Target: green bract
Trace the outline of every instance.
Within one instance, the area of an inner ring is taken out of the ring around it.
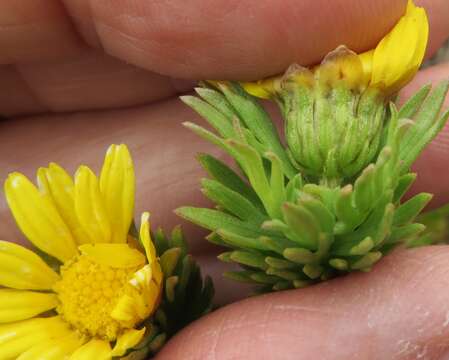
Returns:
[[[364,92],[362,96],[338,86],[327,92],[321,92],[293,82],[285,84],[276,99],[283,115],[286,145],[283,144],[271,119],[255,98],[245,92],[238,83],[218,83],[217,88],[205,85],[196,90],[200,97],[186,96],[181,99],[205,118],[217,133],[191,123],[184,124],[202,137],[225,150],[237,163],[236,170],[210,155],[200,155],[199,160],[211,177],[202,181],[202,192],[216,204],[216,209],[185,207],[176,210],[179,215],[211,231],[208,240],[231,249],[218,257],[223,261],[239,263],[243,270],[225,273],[229,278],[258,285],[258,290],[265,291],[304,287],[309,284],[355,270],[367,271],[385,254],[399,244],[417,239],[425,227],[414,220],[431,198],[431,194],[421,193],[406,201],[400,200],[417,176],[410,172],[410,166],[425,146],[441,129],[449,116],[449,112],[439,114],[448,89],[448,82],[440,83],[432,92],[427,85],[419,91],[398,111],[393,103],[388,104],[373,90]]]

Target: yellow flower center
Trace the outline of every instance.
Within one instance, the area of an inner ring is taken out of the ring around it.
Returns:
[[[61,280],[55,284],[54,290],[58,295],[60,303],[57,309],[58,313],[80,333],[93,337],[97,337],[112,341],[125,329],[131,328],[136,324],[115,319],[110,315],[121,297],[126,294],[133,295],[136,291],[129,283],[130,278],[138,268],[134,267],[124,268],[115,268],[97,263],[85,255],[80,255],[61,266]]]

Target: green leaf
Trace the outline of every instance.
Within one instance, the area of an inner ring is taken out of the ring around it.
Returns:
[[[282,163],[275,153],[267,152],[264,156],[269,159],[271,163],[270,185],[272,194],[273,207],[281,208],[279,207],[286,201],[285,178],[282,167]]]
[[[285,203],[282,207],[282,211],[284,216],[284,220],[291,230],[291,233],[285,235],[289,235],[290,240],[295,241],[303,247],[313,250],[317,248],[319,231],[319,224],[317,220],[310,211],[300,204],[296,205],[291,203]]]
[[[231,121],[233,118],[237,117],[235,110],[232,106],[220,92],[213,90],[209,88],[198,87],[194,89],[198,95],[219,111]]]
[[[243,221],[247,221],[255,225],[260,226],[268,217],[262,213],[248,200],[238,193],[226,187],[217,181],[208,179],[202,179],[203,192],[206,197],[238,217]]]
[[[284,257],[292,262],[296,263],[297,264],[306,264],[313,263],[317,261],[317,258],[314,253],[307,249],[301,248],[286,248],[283,252]]]
[[[182,252],[181,248],[171,248],[164,252],[160,258],[160,262],[162,270],[164,274],[164,277],[168,278],[172,275],[174,270],[177,265]]]
[[[264,233],[256,226],[246,223],[231,215],[215,210],[203,208],[187,207],[181,207],[175,211],[177,215],[197,224],[212,231],[215,231],[219,229],[231,232],[232,233],[240,234],[241,236],[256,237]]]
[[[302,206],[309,211],[316,220],[319,225],[320,231],[330,234],[333,234],[333,230],[335,225],[335,217],[321,201],[305,193],[302,193],[300,198],[298,204]]]
[[[407,101],[401,108],[398,114],[398,118],[412,118],[420,108],[424,100],[429,93],[431,89],[431,85],[427,84],[419,90],[409,99]]]
[[[233,251],[230,256],[230,259],[240,264],[249,266],[261,269],[261,270],[265,270],[269,267],[265,261],[265,256],[262,255],[254,252],[243,251],[241,250],[236,250],[238,251]]]
[[[196,111],[200,115],[206,119],[213,128],[217,130],[220,135],[225,138],[231,138],[235,136],[235,133],[232,124],[226,116],[209,104],[195,96],[186,95],[184,96],[180,96],[180,99],[186,104]]]
[[[173,229],[171,233],[171,236],[169,240],[169,246],[175,248],[180,248],[182,251],[182,255],[184,255],[187,253],[188,249],[187,243],[186,243],[182,229],[180,225],[176,225]]]
[[[225,186],[232,190],[237,192],[246,198],[257,207],[262,210],[264,210],[263,206],[255,191],[245,182],[241,179],[242,178],[228,166],[216,158],[210,155],[206,154],[199,154],[198,159],[202,166],[208,173],[211,177],[218,181]]]
[[[272,122],[269,116],[257,101],[250,95],[245,92],[238,83],[233,83],[231,84],[221,84],[220,89],[231,104],[239,114],[241,119],[246,125],[251,132],[255,135],[258,140],[266,146],[266,151],[273,151],[281,160],[283,164],[284,170],[289,178],[291,178],[297,173],[291,164],[285,151],[280,141],[277,131]]]
[[[282,270],[285,269],[289,269],[296,268],[297,264],[287,260],[275,257],[270,256],[265,258],[265,261],[270,267]]]
[[[351,264],[350,265],[351,269],[358,270],[364,269],[365,268],[369,268],[375,263],[382,257],[382,253],[377,251],[375,252],[371,252],[363,256],[363,257],[356,261]]]
[[[335,209],[335,213],[337,218],[337,222],[334,229],[334,233],[337,235],[340,235],[351,232],[354,229],[363,221],[364,217],[360,211],[353,205],[353,189],[352,185],[348,184],[339,191],[336,202]]]
[[[361,240],[358,238],[343,242],[344,241],[337,241],[333,244],[332,248],[331,253],[336,256],[346,256],[363,255],[367,253],[373,249],[375,244],[373,240],[369,235],[367,237]]]
[[[179,278],[176,276],[168,276],[170,277],[166,278],[165,285],[165,291],[166,297],[169,302],[174,302],[175,300],[175,290],[177,283],[178,285]]]
[[[239,232],[234,233],[226,230],[218,229],[217,232],[227,245],[238,248],[249,249],[267,251],[270,249],[257,237],[252,237],[242,236]]]
[[[396,203],[400,201],[400,200],[405,194],[416,179],[416,177],[417,177],[415,173],[408,173],[401,176],[395,189],[394,194],[393,202]]]
[[[432,194],[426,193],[420,193],[399,206],[394,215],[393,224],[394,226],[404,225],[413,221],[415,218],[424,208],[432,198]]]
[[[411,224],[410,224],[398,227],[394,227],[389,238],[388,237],[387,243],[391,243],[402,242],[418,235],[423,232],[426,228],[426,226],[422,224],[418,223],[413,223]]]
[[[291,281],[300,279],[300,274],[297,272],[287,270],[283,270],[274,268],[268,268],[266,271],[267,275],[277,276],[278,277],[285,280]]]
[[[400,153],[400,157],[402,161],[401,166],[401,173],[407,172],[412,164],[424,148],[437,134],[445,124],[449,116],[449,112],[447,112],[441,116],[438,116],[445,99],[449,86],[449,81],[444,81],[437,85],[434,89],[426,98],[414,119],[415,123],[413,127],[407,131],[401,142]]]
[[[227,143],[233,150],[239,153],[240,157],[240,164],[244,170],[253,188],[262,202],[268,214],[273,218],[280,218],[280,210],[274,203],[269,182],[267,178],[261,156],[258,152],[248,145],[232,140],[228,140]]]
[[[297,203],[296,202],[299,196],[299,192],[303,186],[303,182],[301,174],[298,174],[288,181],[285,192],[286,194],[286,200],[289,202]]]

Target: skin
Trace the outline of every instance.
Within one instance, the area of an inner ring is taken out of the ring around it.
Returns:
[[[227,79],[252,80],[281,72],[292,62],[310,66],[341,43],[359,52],[372,48],[404,12],[406,0],[315,0],[293,1],[207,1],[193,0],[188,2],[127,0],[110,1],[102,0],[7,0],[0,3],[0,114],[6,118],[0,122],[0,179],[4,180],[9,172],[18,170],[33,178],[37,167],[54,160],[72,172],[82,162],[98,170],[107,146],[112,143],[127,143],[133,155],[137,174],[136,215],[145,209],[151,211],[153,225],[168,228],[181,221],[171,211],[181,205],[207,205],[198,188],[199,178],[204,175],[193,156],[199,152],[222,154],[180,125],[185,121],[203,122],[176,98],[177,94],[190,91],[195,79]],[[188,224],[182,223],[191,243],[191,251],[202,264],[205,273],[213,274],[217,290],[217,301],[222,304],[234,302],[189,326],[165,346],[157,359],[445,359],[449,357],[449,249],[444,246],[396,252],[382,260],[371,273],[357,273],[306,289],[279,293],[237,301],[248,294],[248,288],[221,279],[220,272],[230,268],[215,261],[217,250],[202,239],[204,232]],[[419,177],[413,192],[425,190],[435,193],[433,207],[449,201],[449,173],[446,165],[449,159],[449,130],[447,126],[414,165]],[[427,57],[431,56],[449,35],[449,2],[445,0],[422,0],[415,3],[427,7],[431,28]],[[423,70],[400,95],[400,101],[424,83],[436,82],[449,76],[449,63]],[[24,238],[17,229],[2,196],[0,203],[0,238],[23,243]]]

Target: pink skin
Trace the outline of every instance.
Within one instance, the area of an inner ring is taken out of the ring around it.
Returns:
[[[352,0],[256,1],[222,1],[156,2],[137,0],[106,1],[70,0],[13,0],[0,3],[0,71],[2,82],[0,89],[0,113],[9,119],[0,122],[0,177],[3,181],[9,172],[18,170],[33,178],[37,167],[55,161],[72,171],[82,162],[98,170],[106,147],[111,143],[127,142],[132,152],[137,170],[137,213],[150,209],[153,223],[168,228],[181,221],[171,211],[181,205],[207,205],[198,188],[199,178],[204,175],[194,158],[197,151],[221,153],[181,126],[182,121],[202,121],[174,96],[191,88],[193,79],[253,79],[278,73],[294,62],[306,65],[315,63],[341,42],[358,51],[369,49],[388,31],[403,12],[407,0]],[[444,246],[397,252],[386,258],[369,274],[354,274],[306,289],[253,298],[229,305],[190,326],[168,343],[158,359],[443,359],[449,346],[449,250]],[[420,176],[413,191],[431,190],[435,194],[434,206],[449,201],[449,174],[446,170],[449,157],[449,128],[445,128],[414,165]],[[222,279],[220,274],[226,267],[215,260],[217,249],[203,241],[204,231],[183,222],[190,241],[192,251],[204,266],[204,271],[215,276],[218,303],[227,303],[243,298],[249,289]],[[449,2],[445,0],[416,1],[427,8],[431,23],[430,56],[449,35]],[[2,198],[0,202],[0,238],[25,243]],[[422,72],[401,94],[401,99],[425,83],[449,77],[449,65],[441,65]]]

